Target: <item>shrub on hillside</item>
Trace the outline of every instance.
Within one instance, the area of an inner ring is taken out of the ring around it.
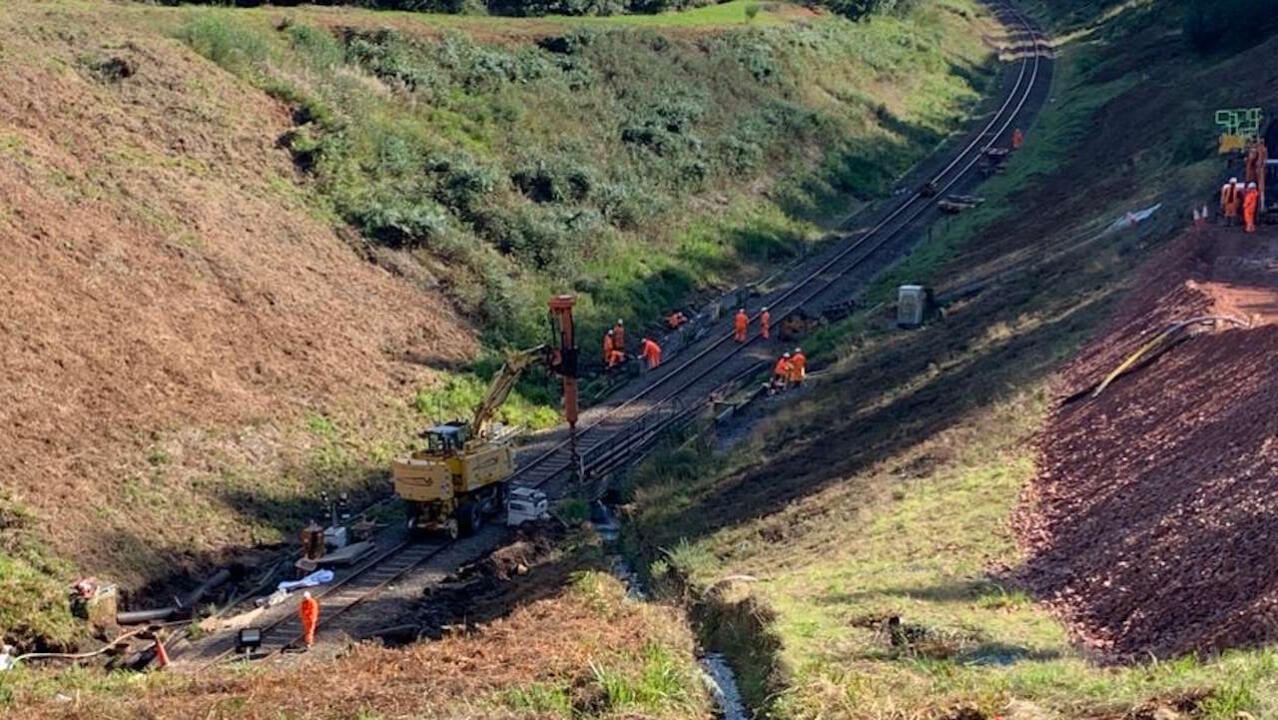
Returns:
[[[1278,0],[1190,0],[1185,17],[1184,31],[1191,44],[1200,51],[1206,52],[1225,47],[1231,47],[1258,41],[1278,25]]]

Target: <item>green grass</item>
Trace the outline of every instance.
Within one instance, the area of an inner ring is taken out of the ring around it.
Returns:
[[[436,386],[419,390],[413,398],[413,406],[424,423],[438,423],[456,420],[469,420],[473,415],[474,410],[488,391],[489,383],[474,374],[455,373],[446,375]],[[553,426],[560,421],[560,415],[555,407],[549,405],[546,398],[540,396],[536,402],[519,391],[514,391],[495,415],[495,420],[504,424],[531,430],[536,430]]]
[[[22,504],[0,492],[0,642],[14,644],[20,652],[71,647],[83,639],[85,629],[71,614],[67,593],[69,585],[75,578],[71,566],[58,558],[41,542],[25,532],[35,519]]]
[[[671,11],[653,14],[621,14],[609,16],[577,16],[549,15],[532,18],[515,18],[496,16],[431,13],[417,13],[397,11],[382,14],[429,28],[445,27],[468,31],[517,32],[524,28],[551,30],[583,27],[598,28],[640,27],[657,29],[678,28],[692,28],[704,30],[715,30],[747,25],[781,25],[789,22],[784,16],[769,11],[765,2],[752,21],[748,18],[746,8],[758,4],[748,0],[731,0],[720,4],[714,4],[683,11]]]
[[[540,340],[540,306],[550,294],[573,288],[580,298],[588,336],[619,315],[635,323],[658,317],[699,287],[735,283],[803,250],[818,233],[814,223],[850,200],[878,197],[894,177],[957,125],[986,77],[987,50],[969,32],[975,5],[954,0],[943,5],[862,25],[827,17],[805,25],[770,25],[766,10],[740,30],[724,23],[746,24],[745,2],[734,2],[666,15],[519,20],[387,13],[385,17],[451,28],[439,39],[389,31],[358,31],[341,41],[308,23],[302,10],[284,31],[272,30],[273,14],[204,9],[180,24],[176,34],[210,59],[298,108],[303,124],[290,143],[336,211],[375,240],[411,249],[425,264],[449,266],[448,291],[483,323],[491,346],[525,346]],[[475,41],[461,29],[534,28],[566,22],[550,51]],[[716,28],[704,41],[653,33],[668,24]],[[715,198],[693,215],[686,211],[701,198]],[[820,165],[803,148],[828,152]],[[750,187],[776,186],[770,197]]]
[[[879,279],[867,294],[869,305],[891,300],[896,284],[907,281],[942,286],[1001,272],[1006,275],[977,296],[949,308],[945,317],[914,333],[885,330],[882,306],[858,314],[803,341],[810,355],[832,368],[811,394],[787,400],[726,458],[679,450],[655,458],[634,473],[635,535],[647,542],[655,577],[679,568],[697,594],[727,574],[758,577],[742,591],[761,606],[770,637],[726,643],[725,650],[748,670],[772,662],[780,670],[743,687],[756,707],[781,718],[945,718],[966,707],[990,717],[1123,718],[1136,709],[1177,708],[1195,718],[1271,717],[1278,713],[1277,651],[1267,647],[1106,667],[1094,664],[1054,616],[1017,586],[1012,574],[1023,559],[1010,523],[1022,490],[1035,474],[1033,437],[1051,406],[1050,373],[1102,324],[1147,251],[1184,225],[1177,211],[1210,187],[1221,163],[1197,151],[1197,132],[1149,98],[1133,77],[1110,71],[1125,61],[1116,40],[1142,26],[1116,11],[1123,28],[1102,27],[1062,52],[1051,104],[1006,172],[981,188],[987,205],[947,223],[917,252]],[[1144,70],[1155,78],[1176,77],[1188,102],[1209,105],[1221,77],[1231,77],[1245,57],[1190,64],[1174,53]],[[1116,234],[1076,246],[1119,215],[1160,200],[1170,208],[1141,231]],[[1098,158],[1107,154],[1133,158],[1130,174],[1155,180],[1140,184],[1115,182]],[[1120,128],[1138,126],[1145,136],[1177,139],[1142,152]],[[899,616],[909,641],[894,644],[885,620]],[[720,619],[704,620],[711,638]]]

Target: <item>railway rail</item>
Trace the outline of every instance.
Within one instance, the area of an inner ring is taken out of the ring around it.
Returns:
[[[729,319],[715,327],[718,331],[682,353],[690,357],[655,370],[639,390],[620,402],[590,409],[574,437],[556,441],[519,465],[513,482],[538,488],[566,474],[597,475],[608,472],[651,444],[654,438],[694,416],[706,399],[753,376],[767,363],[745,352],[759,343],[758,335],[741,344],[733,342]],[[814,259],[798,279],[761,299],[757,307],[768,306],[777,328],[785,317],[816,301],[888,243],[904,235],[953,188],[968,177],[984,155],[1014,125],[1043,78],[1045,41],[1026,16],[1011,5],[999,3],[993,6],[1009,25],[1019,26],[1012,49],[1023,56],[1011,88],[986,125],[948,163],[855,240]],[[453,544],[441,541],[415,543],[406,538],[381,551],[334,584],[313,590],[322,601],[321,625],[330,623]],[[302,628],[292,612],[263,628],[263,644],[258,656],[279,653],[301,640]],[[211,659],[210,664],[228,657],[234,650],[228,650]],[[758,319],[758,309],[750,313],[752,326]]]

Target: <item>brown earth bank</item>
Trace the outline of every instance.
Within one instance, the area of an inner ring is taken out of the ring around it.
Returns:
[[[1185,233],[1143,269],[1137,289],[1108,328],[1062,371],[1057,385],[1063,397],[1091,387],[1171,323],[1205,315],[1227,315],[1248,321],[1251,327],[1222,329],[1189,338],[1137,371],[1119,379],[1094,400],[1089,393],[1056,409],[1039,438],[1039,473],[1025,497],[1017,528],[1029,556],[1022,574],[1029,587],[1071,623],[1081,640],[1107,658],[1120,660],[1151,652],[1158,657],[1270,642],[1278,637],[1278,558],[1272,550],[1278,539],[1272,520],[1278,509],[1278,264],[1278,233],[1269,227],[1250,237],[1237,228],[1209,227],[1200,235]]]
[[[414,641],[410,635],[379,635],[391,648],[372,641],[349,646],[335,660],[318,646],[309,654],[292,654],[244,668],[214,666],[183,674],[151,673],[80,695],[65,676],[49,675],[49,686],[26,683],[8,717],[19,718],[294,718],[539,718],[562,717],[688,718],[709,716],[709,701],[695,676],[694,642],[683,613],[675,608],[631,600],[623,584],[607,573],[599,539],[590,529],[568,530],[554,522],[521,529],[511,543],[484,560],[458,572],[399,620],[418,624],[418,636],[436,639]],[[386,622],[397,622],[394,610],[388,608]],[[623,684],[637,689],[634,696],[624,693]],[[321,625],[320,642],[328,631]]]
[[[208,533],[228,539],[237,521],[211,512],[183,518],[162,505],[179,497],[209,495],[183,478],[165,478],[154,502],[128,504],[125,485],[198,443],[235,445],[244,462],[261,467],[276,460],[272,424],[343,408],[370,416],[379,408],[404,401],[440,367],[466,360],[477,349],[474,333],[426,278],[408,279],[362,259],[323,211],[306,206],[296,191],[289,153],[271,143],[292,125],[286,108],[246,86],[171,39],[111,25],[107,14],[95,33],[63,29],[34,12],[0,17],[0,240],[0,464],[4,495],[34,512],[56,550],[92,569],[118,568],[132,532],[148,534],[147,546],[191,549]],[[218,469],[192,457],[196,471],[216,477]]]

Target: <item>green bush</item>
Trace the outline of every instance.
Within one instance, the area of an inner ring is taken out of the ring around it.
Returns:
[[[1257,42],[1278,25],[1278,0],[1190,0],[1185,14],[1184,31],[1191,44],[1200,51],[1205,52]]]
[[[223,67],[238,74],[244,74],[255,64],[266,59],[269,47],[265,39],[257,32],[223,14],[198,16],[182,30],[182,37],[195,51]]]

